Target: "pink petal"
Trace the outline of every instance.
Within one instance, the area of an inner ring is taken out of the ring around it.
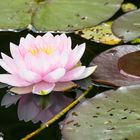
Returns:
[[[10,48],[11,54],[17,66],[17,67],[22,68],[26,68],[26,66],[23,60],[23,58],[17,45],[16,45],[12,43],[10,43]]]
[[[49,41],[47,40],[52,40],[54,37],[52,33],[48,32],[44,35],[43,36],[44,40]]]
[[[71,51],[71,38],[66,36],[66,34],[62,33],[64,34],[62,34],[58,37],[60,37],[60,42],[59,47],[61,48],[59,48],[62,53],[62,51],[69,52]]]
[[[65,69],[63,68],[60,68],[56,69],[48,74],[43,78],[44,81],[52,83],[50,82],[54,82],[53,83],[58,81],[61,77],[63,77],[65,73]]]
[[[68,64],[67,62],[66,68],[69,69],[75,66],[80,60],[83,55],[83,54],[85,50],[85,43],[84,43],[80,45],[75,47],[72,51],[69,57]]]
[[[55,48],[59,50],[59,48],[61,48],[60,42],[61,44],[60,35],[55,35],[53,43]]]
[[[7,74],[0,74],[0,82],[5,83],[12,86],[16,86],[19,87],[31,85],[32,84],[22,79],[15,75]]]
[[[21,55],[24,57],[24,55],[28,52],[29,48],[31,48],[35,46],[34,43],[35,38],[30,34],[28,34],[25,39],[23,36],[20,40],[19,48],[20,50]]]
[[[54,91],[65,91],[77,86],[74,82],[59,82],[58,84],[57,82],[54,88]]]
[[[13,59],[10,57],[2,53],[1,53],[3,60],[10,69],[11,72],[9,72],[13,74],[17,73],[17,68]]]
[[[19,70],[19,76],[26,81],[33,83],[40,82],[42,79],[40,75],[36,73],[29,70],[23,69],[21,70]]]
[[[9,73],[13,73],[12,69],[9,67],[7,65],[1,58],[0,61],[0,66],[4,69]]]
[[[49,60],[47,60],[45,56],[42,54],[43,55],[39,54],[37,56],[33,56],[33,55],[29,53],[27,54],[26,54],[25,58],[25,62],[29,70],[30,69],[32,71],[33,71],[41,75],[43,75],[47,73],[50,67],[50,63]]]
[[[27,36],[25,38],[26,41],[30,41],[35,39],[35,37],[30,34],[27,34]]]
[[[19,42],[19,46],[20,45],[24,44],[25,38],[23,37],[21,37]]]
[[[20,42],[20,46],[24,47],[24,49],[27,49],[31,47],[34,47],[34,43],[35,39],[34,36],[33,36],[30,34],[28,34],[25,38],[21,38]]]
[[[42,38],[44,42],[44,46],[48,47],[47,46],[55,47],[54,43],[55,44],[53,33],[52,35],[49,31],[48,33],[45,34]],[[57,43],[57,42],[56,41],[56,43]]]
[[[8,91],[18,94],[24,94],[31,93],[33,88],[33,85],[29,86],[23,87],[13,87]]]
[[[94,72],[97,67],[98,66],[94,66],[86,68],[84,72],[78,77],[74,80],[80,80],[85,78],[89,76]]]
[[[65,67],[68,61],[68,54],[65,52],[64,52],[60,55],[60,56],[59,60],[60,58],[59,62],[59,66],[61,67]]]
[[[11,54],[14,59],[17,59],[18,57],[19,55],[21,58],[20,53],[18,46],[12,43],[10,43],[10,50]]]
[[[38,83],[33,86],[33,90],[32,91],[34,94],[43,95],[49,94],[53,89],[55,86],[55,84],[53,83],[39,82],[41,83]]]
[[[85,66],[79,66],[81,67],[77,67],[67,72],[66,73],[59,81],[64,82],[71,81],[77,79],[77,77],[79,77],[85,70]]]
[[[44,40],[43,40],[42,36],[38,35],[35,40],[35,43],[36,47],[40,49],[41,48],[45,46],[46,45]]]

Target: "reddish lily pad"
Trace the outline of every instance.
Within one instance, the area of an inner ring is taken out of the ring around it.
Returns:
[[[131,71],[133,71],[134,75],[136,70],[137,72],[139,68],[138,66],[137,70],[134,66],[136,65],[140,65],[139,61],[140,57],[138,54],[137,58],[133,57],[130,56],[131,54],[129,53],[136,52],[140,51],[140,47],[139,45],[135,46],[131,45],[124,45],[116,47],[115,47],[108,50],[102,53],[96,57],[92,60],[91,65],[93,65],[93,64],[98,66],[96,70],[92,75],[92,77],[94,81],[110,85],[117,86],[124,86],[131,85],[140,84],[140,77],[135,78],[135,76],[133,78],[132,74],[133,75],[132,73],[124,74],[120,73],[120,68],[118,63],[119,59],[123,57],[124,55],[129,54],[130,54],[129,56],[133,59],[132,61],[131,59],[131,64],[129,61],[129,66],[126,67],[131,67]],[[138,62],[135,62],[136,60]],[[134,59],[135,61],[133,61]]]

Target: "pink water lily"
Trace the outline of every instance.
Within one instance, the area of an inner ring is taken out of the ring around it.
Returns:
[[[83,79],[87,77],[93,73],[96,68],[96,66],[87,67],[78,65],[83,54],[85,50],[85,44],[77,45],[73,50],[71,47],[71,38],[66,36],[65,34],[58,35],[54,36],[49,32],[44,35],[35,37],[29,34],[24,38],[22,37],[18,46],[10,42],[10,50],[12,58],[2,53],[1,52],[2,59],[0,59],[0,63],[1,67],[5,69],[9,74],[0,74],[0,82],[13,86],[10,91],[20,94],[32,93],[41,95],[45,95],[53,91],[58,91],[67,89],[71,87],[75,86],[73,81]]]

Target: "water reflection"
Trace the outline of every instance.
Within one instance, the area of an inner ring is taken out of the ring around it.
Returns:
[[[17,112],[19,120],[23,120],[26,122],[30,121],[30,120],[35,123],[40,122],[44,123],[50,119],[64,108],[69,104],[71,103],[73,99],[64,95],[64,94],[59,92],[55,92],[48,95],[42,97],[42,96],[32,94],[20,95],[11,94],[9,93],[5,94],[3,98],[2,97],[1,105],[6,107],[6,108],[12,105],[17,103],[18,107]]]

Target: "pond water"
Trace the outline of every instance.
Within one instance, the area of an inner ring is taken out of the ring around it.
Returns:
[[[31,132],[35,130],[40,127],[40,123],[34,124],[31,122],[29,122],[25,123],[24,121],[20,121],[18,120],[17,111],[17,107],[16,105],[12,105],[11,107],[5,109],[5,107],[0,107],[0,140],[2,140],[2,136],[4,139],[5,140],[17,140],[22,138]],[[85,42],[87,47],[86,50],[86,51],[82,59],[82,63],[85,65],[88,65],[92,59],[100,53],[112,47],[115,47],[112,45],[106,45],[89,41],[80,37],[80,36],[73,34],[69,34],[67,35],[72,37],[73,47],[77,44],[80,44]],[[29,31],[25,31],[27,30],[17,33],[9,32],[1,32],[0,35],[0,52],[2,52],[8,55],[10,55],[9,50],[9,43],[12,42],[18,45],[20,37],[25,36],[29,33]],[[61,132],[59,128],[59,122],[65,118],[65,116],[64,116],[61,118],[50,126],[51,127],[47,128],[40,133],[36,136],[30,139],[33,140],[46,140],[44,139],[53,140],[61,140]],[[102,85],[95,85],[95,88],[89,93],[87,97],[91,97],[101,92],[109,89],[109,88],[101,86]],[[0,102],[3,96],[7,91],[7,88],[3,88],[5,89],[1,89],[0,100]],[[4,71],[1,67],[0,69],[0,73],[4,73]],[[119,16],[120,12],[120,11],[114,16],[115,17]],[[138,0],[134,2],[138,5],[140,3]],[[34,36],[38,35],[30,31],[31,35],[32,33]],[[132,1],[134,0],[130,0]]]

